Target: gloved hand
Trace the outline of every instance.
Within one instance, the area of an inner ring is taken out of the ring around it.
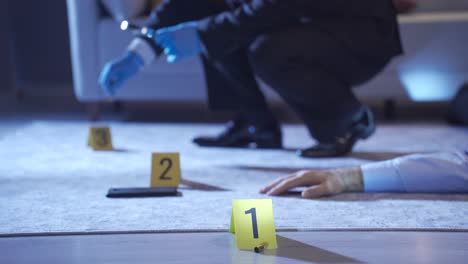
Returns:
[[[198,54],[203,51],[203,47],[197,31],[198,23],[196,22],[187,22],[175,26],[164,28],[157,30],[154,38],[156,43],[162,47],[166,56],[166,60],[170,63],[174,63],[179,61],[185,58],[193,56]]]
[[[142,58],[135,53],[128,50],[123,56],[117,59],[106,64],[100,75],[99,79],[99,83],[106,93],[107,95],[111,96],[115,94],[118,89],[122,86],[124,82],[132,77],[144,66],[144,62]]]
[[[302,198],[317,198],[323,196],[332,195],[344,192],[363,192],[363,181],[361,167],[353,167],[351,168],[317,171],[300,171],[295,173],[278,179],[260,190],[260,192],[269,195],[279,195],[285,193],[292,188],[302,186],[311,186],[302,192]]]

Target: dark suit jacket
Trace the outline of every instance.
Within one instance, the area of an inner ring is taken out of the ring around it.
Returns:
[[[301,18],[307,18],[313,23],[320,26],[322,30],[330,34],[353,50],[364,55],[368,54],[370,49],[379,50],[374,56],[395,56],[402,52],[395,10],[390,0],[226,0],[233,10],[203,19],[200,28],[202,38],[211,56],[220,56],[240,47],[244,47],[250,43],[259,35],[285,29],[301,24]]]
[[[148,22],[149,26],[158,27],[167,27],[185,21],[200,20],[199,32],[209,57],[221,57],[235,50],[247,47],[259,36],[294,27],[300,26],[305,18],[315,25],[319,26],[321,31],[334,38],[360,59],[366,61],[370,64],[382,65],[382,61],[389,60],[402,52],[395,10],[391,0],[213,0],[211,5],[204,6],[201,11],[199,0],[167,0],[158,9],[154,11]],[[231,84],[204,58],[205,72],[210,106],[215,109],[229,109],[235,107],[232,97],[227,89],[219,91],[220,87],[226,87]],[[290,41],[300,41],[300,35],[297,40]]]

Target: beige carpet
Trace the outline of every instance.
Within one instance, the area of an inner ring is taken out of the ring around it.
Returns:
[[[209,149],[198,148],[191,143],[191,138],[203,132],[216,133],[222,126],[215,125],[110,123],[115,146],[120,151],[110,152],[95,152],[87,148],[86,140],[89,123],[82,121],[36,121],[3,134],[0,138],[0,234],[50,232],[129,231],[144,230],[166,231],[177,230],[228,230],[232,199],[267,198],[257,193],[259,188],[276,177],[304,168],[321,168],[354,165],[389,158],[406,153],[458,149],[468,144],[468,130],[435,124],[393,125],[380,125],[376,135],[369,140],[358,144],[351,158],[309,160],[296,157],[293,149],[310,145],[312,141],[302,126],[283,126],[286,148],[291,150],[257,151],[249,150]],[[273,198],[276,227],[280,229],[418,229],[422,228],[459,229],[468,229],[468,195],[372,194],[348,194],[317,200],[304,200],[288,197]],[[115,200],[104,197],[109,187],[123,187],[148,186],[149,182],[151,152],[160,152],[177,151],[181,153],[182,172],[185,179],[226,189],[226,191],[208,191],[182,188],[183,197]]]

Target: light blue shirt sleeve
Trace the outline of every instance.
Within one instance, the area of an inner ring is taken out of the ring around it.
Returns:
[[[364,192],[403,192],[426,193],[468,193],[468,156],[463,152],[443,152],[445,153],[422,154],[412,155],[398,158],[391,160],[368,164],[361,166],[363,174]]]

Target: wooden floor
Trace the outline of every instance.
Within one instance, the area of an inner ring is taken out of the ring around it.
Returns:
[[[268,250],[261,254],[236,249],[233,235],[224,233],[145,234],[91,235],[12,237],[0,238],[0,263],[38,263],[135,263],[139,264],[150,263],[189,263],[193,264],[220,263],[259,263],[263,264],[284,263],[453,263],[468,263],[468,233],[460,232],[284,232],[278,234],[279,249]]]

